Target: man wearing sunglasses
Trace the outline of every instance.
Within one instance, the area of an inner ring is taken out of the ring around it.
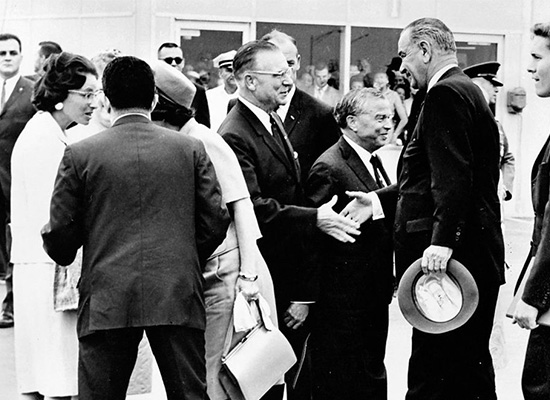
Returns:
[[[157,58],[164,61],[179,71],[183,73],[183,69],[185,65],[185,58],[182,50],[176,43],[170,42],[166,42],[161,44],[157,52]],[[202,86],[195,84],[197,90],[191,106],[195,111],[195,119],[201,124],[210,127],[210,116],[207,98],[205,89]]]

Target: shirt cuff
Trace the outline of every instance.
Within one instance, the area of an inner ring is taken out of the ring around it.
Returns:
[[[381,202],[378,196],[375,192],[370,192],[365,195],[371,200],[373,214],[372,219],[375,220],[384,219],[385,217]]]

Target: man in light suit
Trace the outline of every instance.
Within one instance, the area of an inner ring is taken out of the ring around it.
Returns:
[[[399,278],[413,262],[420,258],[423,272],[427,274],[445,271],[451,256],[463,264],[474,277],[479,290],[479,303],[473,316],[462,326],[452,331],[440,334],[430,334],[413,329],[412,352],[409,364],[407,400],[429,399],[450,400],[496,399],[493,364],[489,350],[489,342],[499,288],[504,280],[504,250],[500,221],[500,207],[498,195],[499,165],[499,131],[491,111],[482,94],[472,81],[458,68],[453,34],[443,22],[432,18],[422,18],[411,23],[401,33],[398,44],[399,55],[403,59],[401,70],[409,76],[414,87],[428,91],[415,129],[403,153],[397,185],[377,191],[374,195],[359,195],[343,212],[360,221],[373,213],[368,206],[363,208],[364,214],[356,213],[359,203],[366,205],[376,197],[381,201],[383,214],[396,208],[394,235],[396,271]]]
[[[332,209],[333,201],[316,208],[305,207],[298,159],[286,135],[282,122],[274,110],[285,103],[292,84],[291,71],[283,54],[274,44],[264,41],[253,41],[242,46],[236,53],[233,63],[234,72],[239,88],[239,98],[218,131],[233,149],[240,163],[253,203],[263,237],[259,240],[258,244],[272,275],[281,330],[297,348],[303,344],[294,342],[294,331],[303,325],[309,312],[308,304],[316,298],[310,286],[310,271],[304,269],[305,244],[318,229],[343,241],[355,241],[351,234],[358,234],[357,224],[336,214]]]
[[[2,305],[2,312],[0,318],[0,328],[13,327],[13,315],[12,266],[9,262],[10,235],[9,230],[11,174],[11,156],[14,145],[21,132],[28,121],[36,111],[31,103],[33,82],[20,75],[19,70],[22,59],[20,38],[12,34],[0,34],[0,190],[0,275],[6,277],[7,293]]]
[[[336,105],[342,96],[338,90],[333,87],[329,85],[329,80],[331,76],[328,66],[325,62],[319,61],[321,62],[316,63],[314,70],[314,77],[313,96],[317,99],[323,102],[328,105],[332,108]]]
[[[280,31],[274,30],[262,37],[262,40],[266,40],[276,45],[283,53],[292,72],[292,79],[293,83],[290,90],[287,103],[279,107],[277,111],[284,123],[285,128],[291,143],[299,158],[302,182],[306,181],[311,167],[315,161],[324,151],[337,142],[340,135],[340,130],[334,118],[331,107],[296,87],[297,72],[300,68],[300,62],[301,58],[297,48],[295,39]]]
[[[319,238],[316,242],[316,263],[319,275],[319,296],[315,306],[316,316],[313,325],[311,339],[314,399],[362,399],[387,400],[387,381],[384,360],[388,326],[388,306],[393,294],[393,250],[391,240],[391,221],[387,219],[365,222],[361,227],[361,234],[353,244],[345,244],[327,236]],[[339,141],[320,156],[312,167],[306,186],[306,196],[313,206],[324,203],[336,194],[340,200],[335,206],[336,211],[342,210],[347,202],[345,191],[372,191],[391,184],[378,158],[373,152],[385,144],[392,129],[392,112],[390,103],[376,89],[368,88],[347,93],[335,108],[335,115],[343,134]]]
[[[213,167],[201,142],[173,131],[158,127],[151,122],[150,113],[156,102],[154,75],[147,63],[134,57],[119,57],[108,64],[103,74],[103,87],[113,119],[112,127],[84,141],[68,146],[62,159],[52,198],[50,220],[43,230],[44,247],[52,259],[62,265],[71,264],[79,247],[83,246],[82,274],[79,286],[80,300],[78,313],[79,359],[79,396],[80,400],[103,399],[124,399],[141,338],[146,332],[165,384],[168,399],[206,399],[205,368],[205,308],[202,285],[202,269],[207,258],[223,240],[229,223],[228,211],[222,206],[220,190]]]
[[[515,311],[514,320],[521,328],[530,330],[530,334],[524,363],[522,379],[522,389],[525,400],[541,400],[550,398],[550,327],[537,324],[538,317],[550,309],[550,212],[549,207],[550,177],[550,136],[546,141],[535,161],[531,172],[532,190],[532,199],[535,217],[531,243],[530,257],[533,257],[531,272],[522,279],[527,279],[524,291]],[[542,98],[550,98],[550,22],[535,24],[532,29],[532,38],[528,70],[535,82],[535,90],[537,95]]]

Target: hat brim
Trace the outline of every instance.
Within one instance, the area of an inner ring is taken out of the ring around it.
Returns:
[[[440,322],[429,319],[421,310],[416,299],[415,289],[417,281],[423,276],[421,265],[421,259],[417,259],[405,272],[400,282],[398,292],[398,298],[399,306],[404,317],[412,326],[421,331],[433,334],[439,334],[451,331],[460,327],[468,321],[475,311],[479,302],[479,294],[477,286],[474,279],[469,271],[459,262],[453,259],[449,261],[446,273],[458,286],[462,294],[462,305],[457,315],[448,321]]]
[[[501,87],[503,86],[503,83],[497,79],[496,78],[492,78],[490,81],[494,86]]]

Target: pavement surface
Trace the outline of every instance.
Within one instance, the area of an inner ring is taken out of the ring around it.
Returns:
[[[497,321],[501,324],[504,334],[504,345],[496,347],[494,358],[496,369],[496,383],[499,400],[523,400],[520,383],[528,332],[512,325],[511,320],[505,317],[505,312],[512,298],[512,292],[518,275],[528,251],[533,220],[520,218],[506,218],[505,223],[506,261],[512,267],[508,270],[507,283],[502,287],[500,297],[500,305],[497,311]],[[411,327],[402,316],[396,301],[393,301],[390,307],[390,327],[387,348],[386,364],[387,368],[389,389],[388,400],[403,400],[406,390],[406,378],[410,349]],[[0,400],[17,400],[14,352],[13,345],[13,329],[0,329]],[[157,400],[165,399],[158,374],[154,372],[153,379],[153,393],[148,395],[130,396],[130,399]],[[399,149],[395,148],[387,148],[380,154],[390,175],[395,175],[395,165]],[[0,300],[5,296],[5,285],[0,283]]]

